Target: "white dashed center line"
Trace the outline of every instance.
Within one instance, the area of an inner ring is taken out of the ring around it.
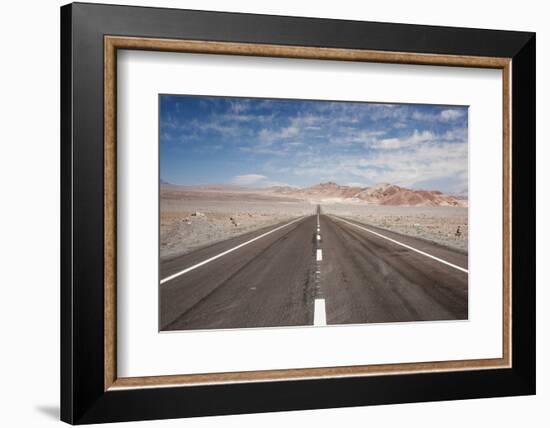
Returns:
[[[325,299],[315,299],[314,306],[314,326],[327,326],[326,319]]]
[[[319,212],[317,213],[316,238],[316,260],[315,283],[314,315],[313,324],[315,326],[327,326],[326,317],[325,299],[321,297],[323,294],[320,286],[321,264],[323,257],[322,249],[320,248],[321,244],[320,219]]]

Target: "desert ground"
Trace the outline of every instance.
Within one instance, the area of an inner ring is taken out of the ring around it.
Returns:
[[[314,214],[318,203],[323,213],[350,219],[414,237],[424,239],[466,253],[468,249],[468,208],[463,206],[422,206],[380,205],[354,200],[350,201],[289,195],[270,191],[213,186],[204,188],[177,186],[161,186],[160,213],[160,255],[163,260],[182,255],[205,246],[265,227],[282,223],[302,216]]]
[[[428,240],[467,253],[468,249],[468,207],[458,207],[394,206],[355,204],[332,204],[323,206],[323,213],[336,215],[407,235]]]
[[[184,254],[204,246],[265,227],[287,221],[302,216],[314,213],[315,206],[307,202],[289,198],[269,196],[248,192],[225,190],[197,190],[174,186],[161,189],[160,212],[160,252],[161,260]]]

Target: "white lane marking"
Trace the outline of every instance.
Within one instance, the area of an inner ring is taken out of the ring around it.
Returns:
[[[317,240],[320,241],[321,239],[321,237],[318,233],[317,235]]]
[[[313,325],[316,326],[326,326],[326,316],[325,299],[315,299],[314,304],[314,318]]]
[[[176,273],[165,278],[160,281],[160,284],[163,284],[171,280],[187,273],[210,262],[239,249],[249,244],[273,233],[298,221],[304,217],[299,218],[294,220],[269,231],[236,246],[212,257]]]
[[[317,249],[316,256],[316,260],[318,261],[322,261],[323,256],[322,253],[322,249]]]
[[[364,230],[379,237],[401,246],[437,261],[444,264],[466,273],[469,273],[468,269],[463,268],[454,264],[425,252],[393,239],[364,227],[348,221],[343,219],[339,217],[335,217],[339,220],[356,227],[360,229]]]

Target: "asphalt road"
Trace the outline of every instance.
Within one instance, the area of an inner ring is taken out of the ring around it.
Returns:
[[[160,263],[160,329],[167,330],[292,326],[358,323],[370,323],[468,319],[468,290],[467,255],[427,241],[398,234],[346,219],[322,215],[313,215],[243,235]]]

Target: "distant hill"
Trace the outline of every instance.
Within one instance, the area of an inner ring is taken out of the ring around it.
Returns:
[[[300,189],[288,187],[274,187],[265,190],[275,193],[296,197],[301,199],[318,200],[323,199],[335,202],[340,202],[352,201],[380,205],[432,206],[467,206],[467,199],[448,195],[436,190],[421,190],[409,189],[391,184],[385,183],[370,187],[361,187],[340,185],[333,182],[327,182],[314,185],[310,187]]]
[[[453,206],[464,207],[468,206],[467,197],[448,195],[436,190],[423,190],[409,189],[392,184],[384,183],[369,187],[350,186],[340,185],[334,182],[319,183],[305,188],[286,186],[277,186],[262,188],[257,188],[219,184],[188,186],[175,186],[160,180],[163,186],[182,189],[187,191],[230,194],[235,193],[244,193],[276,197],[282,197],[319,203],[364,203],[376,205],[415,206]]]

